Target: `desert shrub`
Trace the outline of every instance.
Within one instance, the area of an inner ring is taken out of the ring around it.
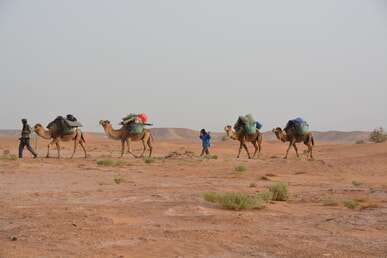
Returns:
[[[364,183],[354,180],[352,182],[353,185],[358,186],[362,185]]]
[[[343,200],[342,202],[344,206],[350,209],[354,209],[358,207],[360,204],[360,202],[359,201],[347,200]]]
[[[122,177],[116,177],[118,178],[114,178],[114,182],[117,184],[119,184],[126,181],[126,179]]]
[[[228,192],[222,195],[214,191],[204,192],[203,196],[205,200],[210,202],[217,203],[228,209],[239,210],[247,210],[255,208],[263,208],[265,205],[265,198],[261,197],[262,198],[256,198],[250,197],[240,192]]]
[[[112,165],[114,166],[124,166],[125,164],[125,162],[121,160],[117,161],[117,162]]]
[[[210,191],[203,193],[203,196],[206,201],[214,203],[218,203],[222,200],[223,196],[220,194],[214,191]]]
[[[273,193],[271,192],[262,192],[257,194],[257,199],[261,200],[262,201],[267,203],[267,202],[271,201],[273,197]]]
[[[121,166],[125,165],[125,162],[121,160],[120,160],[116,162],[115,162],[111,160],[98,160],[97,163],[98,165],[109,166]]]
[[[97,163],[99,165],[109,166],[113,166],[114,162],[111,160],[98,160]]]
[[[178,155],[178,153],[176,152],[172,152],[168,154],[164,157],[166,158],[170,158]]]
[[[340,203],[340,201],[335,199],[323,199],[322,201],[324,206],[338,206]]]
[[[235,167],[235,170],[238,172],[242,172],[247,171],[247,167],[244,165],[239,165]]]
[[[209,155],[204,155],[203,158],[208,159],[216,159],[219,157],[216,155],[211,155],[207,154]]]
[[[362,139],[363,140],[358,140],[354,143],[357,144],[365,144],[366,142],[366,140]]]
[[[288,188],[286,184],[282,182],[278,182],[269,188],[270,191],[273,195],[272,199],[278,201],[284,201],[288,200],[290,196],[288,190]]]
[[[252,182],[248,185],[251,187],[256,187],[258,185],[254,182]]]
[[[220,202],[222,206],[229,209],[240,210],[247,210],[260,206],[257,199],[252,198],[240,192],[227,192],[223,197]]]
[[[369,140],[370,141],[375,143],[379,143],[384,142],[387,140],[387,134],[384,130],[383,127],[379,127],[381,128],[376,129],[372,132],[371,133]]]
[[[146,164],[150,164],[155,162],[155,159],[150,157],[148,157],[144,159],[144,161]]]
[[[194,156],[195,154],[193,151],[187,150],[184,152],[185,155],[190,156]]]

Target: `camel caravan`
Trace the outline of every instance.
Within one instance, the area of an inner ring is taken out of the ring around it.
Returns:
[[[99,123],[103,128],[106,135],[115,140],[120,140],[121,144],[121,153],[120,158],[122,158],[125,150],[125,145],[127,145],[128,153],[133,155],[136,159],[143,157],[146,150],[149,150],[148,158],[152,156],[154,139],[152,133],[144,126],[152,126],[153,124],[146,123],[148,118],[146,114],[129,114],[118,124],[122,126],[118,129],[114,129],[109,120],[100,120]],[[74,146],[71,158],[75,155],[78,143],[82,147],[86,159],[87,153],[83,134],[79,128],[83,125],[73,116],[69,114],[65,117],[59,116],[47,125],[46,131],[40,123],[31,128],[36,134],[45,139],[53,139],[49,144],[46,157],[49,158],[50,154],[50,147],[55,144],[58,152],[57,158],[60,158],[60,142],[74,141]],[[260,131],[262,124],[254,119],[253,114],[248,114],[244,116],[239,116],[234,126],[228,125],[224,128],[227,136],[234,140],[239,141],[239,149],[236,158],[240,157],[242,148],[244,148],[249,159],[253,159],[257,156],[260,157],[263,137]],[[301,118],[297,118],[289,121],[283,130],[279,127],[272,129],[272,132],[276,135],[277,139],[283,142],[290,142],[283,159],[287,158],[290,149],[292,145],[299,159],[298,150],[296,144],[302,142],[308,147],[308,157],[313,158],[313,151],[314,141],[312,133],[310,132],[308,123]],[[132,150],[131,145],[131,141],[141,141],[143,146],[142,151],[140,155],[135,155]],[[251,155],[247,146],[250,141],[254,148],[253,154]]]

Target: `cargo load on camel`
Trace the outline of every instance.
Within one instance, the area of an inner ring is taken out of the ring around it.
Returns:
[[[142,133],[143,130],[145,126],[152,126],[153,124],[146,123],[148,118],[146,114],[142,113],[140,114],[130,114],[123,118],[121,119],[123,120],[120,124],[122,125],[129,130],[132,134]]]
[[[254,119],[253,115],[252,114],[248,114],[245,116],[240,116],[234,126],[234,129],[237,131],[241,129],[242,129],[248,134],[255,134],[257,129],[260,129],[262,126],[262,124]]]
[[[309,126],[307,122],[301,118],[299,117],[298,117],[295,119],[289,120],[285,128],[284,129],[285,132],[287,133],[290,128],[294,128],[298,135],[304,135],[308,134],[309,130]]]
[[[82,125],[73,115],[69,114],[65,117],[59,116],[54,120],[47,125],[47,128],[50,129],[55,125],[62,130],[63,134],[72,134],[77,127],[82,127]]]

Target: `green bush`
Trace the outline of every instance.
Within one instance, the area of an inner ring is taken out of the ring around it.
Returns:
[[[98,160],[97,163],[98,165],[109,166],[109,167],[112,166],[116,167],[117,166],[124,166],[126,163],[124,161],[120,160],[116,162],[115,162],[111,160]]]
[[[147,164],[154,163],[155,161],[155,159],[150,157],[148,157],[144,159],[144,162]]]
[[[238,210],[247,210],[255,208],[263,208],[268,197],[268,195],[257,196],[257,198],[250,197],[240,192],[228,192],[223,195],[218,193],[214,191],[204,192],[203,196],[205,200],[214,203],[220,203],[224,207],[229,209]]]
[[[206,154],[208,155],[204,155],[203,158],[208,159],[218,159],[218,156],[216,155],[212,155]]]
[[[111,160],[98,160],[97,163],[99,165],[109,166],[113,166],[114,162]]]
[[[114,182],[117,184],[119,184],[126,181],[126,179],[121,177],[116,177],[118,178],[114,178]]]
[[[340,201],[335,199],[324,199],[323,201],[323,205],[326,206],[338,206],[340,203]]]
[[[369,141],[376,143],[378,143],[385,142],[387,139],[387,134],[384,130],[383,127],[379,127],[381,128],[376,129],[372,132],[370,136]]]
[[[257,199],[267,203],[271,201],[273,197],[273,193],[271,192],[262,192],[257,194]]]
[[[220,194],[214,191],[211,191],[203,193],[203,196],[205,200],[213,203],[218,203],[222,200],[223,196]]]
[[[235,170],[238,172],[242,172],[247,171],[247,167],[244,165],[239,165],[235,167]]]
[[[282,182],[279,182],[270,187],[270,191],[273,195],[272,199],[278,201],[285,201],[289,199],[290,195],[288,192],[288,188],[286,184]]]
[[[344,206],[350,209],[354,209],[358,207],[360,204],[360,202],[358,201],[347,200],[343,200],[342,202]]]
[[[253,208],[259,206],[258,200],[250,197],[240,192],[227,192],[223,197],[220,202],[222,206],[229,209],[240,210],[248,210]]]
[[[362,185],[364,183],[354,180],[352,182],[353,185],[358,186]]]

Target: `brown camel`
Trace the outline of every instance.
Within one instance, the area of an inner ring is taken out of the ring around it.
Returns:
[[[80,144],[83,149],[85,154],[85,159],[87,156],[87,154],[85,146],[85,140],[83,136],[83,133],[77,128],[75,128],[73,133],[69,134],[64,134],[62,133],[62,129],[55,125],[48,130],[49,131],[44,130],[43,126],[40,124],[36,124],[32,129],[33,133],[34,132],[41,137],[45,139],[52,139],[52,140],[48,145],[48,149],[46,157],[49,158],[50,146],[55,144],[57,148],[58,153],[58,157],[56,158],[60,158],[60,141],[64,141],[65,142],[70,141],[74,141],[74,147],[73,152],[71,156],[72,159],[74,155],[78,144]]]
[[[246,134],[244,130],[242,129],[241,129],[236,132],[233,131],[231,126],[229,125],[228,125],[224,128],[228,136],[234,140],[238,140],[240,143],[239,151],[237,157],[238,158],[239,158],[241,151],[242,147],[244,147],[247,153],[249,159],[251,158],[250,154],[246,145],[246,142],[251,142],[253,145],[255,149],[254,155],[252,157],[253,159],[258,151],[258,158],[261,150],[262,136],[262,135],[260,131],[258,130],[257,129],[255,134]]]
[[[285,134],[283,130],[279,127],[276,128],[271,131],[276,135],[277,138],[283,142],[287,142],[288,141],[290,142],[285,155],[284,159],[286,159],[289,151],[292,145],[294,147],[297,157],[299,157],[298,150],[295,143],[304,142],[304,144],[308,146],[308,154],[307,158],[313,158],[312,150],[314,145],[314,141],[312,133],[310,132],[304,135],[300,135],[296,132],[295,128],[291,127],[288,130],[287,134]]]
[[[127,129],[124,126],[119,129],[113,129],[113,128],[109,120],[100,120],[99,124],[100,123],[104,129],[105,133],[109,136],[113,138],[113,139],[120,140],[122,145],[121,156],[122,158],[124,151],[125,142],[127,142],[128,148],[128,152],[137,158],[142,157],[147,148],[148,145],[149,149],[149,156],[147,157],[151,157],[153,148],[153,137],[151,133],[148,129],[142,129],[144,130],[140,133],[135,133],[137,134],[132,133]],[[143,151],[140,156],[137,156],[132,152],[131,147],[131,141],[137,141],[141,140],[143,144]]]

